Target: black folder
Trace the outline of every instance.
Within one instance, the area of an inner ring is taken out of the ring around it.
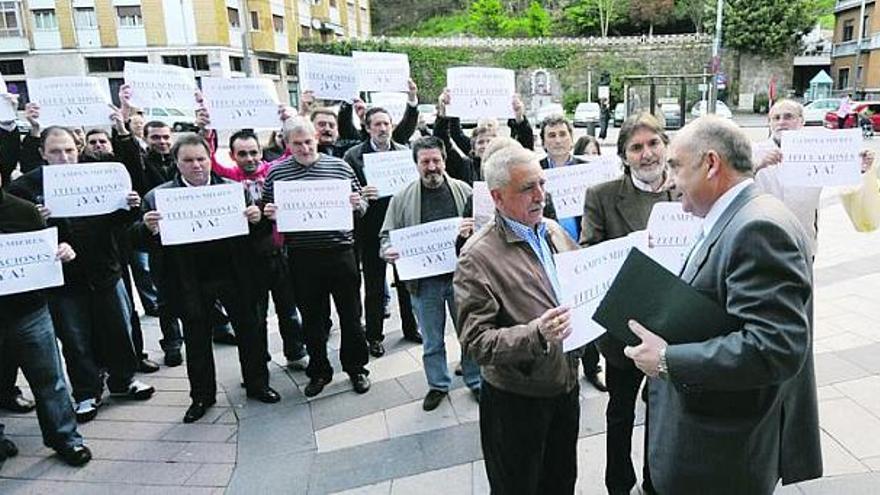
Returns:
[[[635,320],[671,344],[699,342],[740,329],[743,325],[738,319],[729,315],[714,301],[705,296],[637,249],[632,249],[593,316],[594,320],[608,330],[609,334],[631,346],[637,345],[642,341],[629,329],[628,320]]]

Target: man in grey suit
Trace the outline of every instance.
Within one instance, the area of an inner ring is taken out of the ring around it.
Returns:
[[[681,194],[684,209],[704,219],[702,229],[681,276],[690,285],[714,301],[741,322],[738,328],[718,328],[716,336],[708,340],[672,345],[633,320],[630,327],[643,343],[625,349],[625,354],[652,379],[649,388],[649,462],[653,484],[658,493],[771,494],[780,480],[787,484],[822,476],[815,377],[812,350],[812,270],[809,238],[795,216],[776,198],[760,193],[753,184],[750,142],[733,123],[708,115],[685,127],[672,141],[667,156],[673,182]]]

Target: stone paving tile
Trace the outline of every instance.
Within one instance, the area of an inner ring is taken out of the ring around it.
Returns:
[[[290,408],[280,407],[270,414],[244,419],[239,423],[239,431],[238,456],[239,462],[252,461],[258,461],[263,458],[307,451],[314,451],[316,447],[314,430],[308,407],[304,405],[297,405]]]
[[[479,421],[479,404],[475,399],[471,391],[466,386],[450,391],[448,400],[450,401],[458,422],[463,423]]]
[[[433,430],[447,428],[458,424],[455,413],[448,399],[441,402],[437,409],[427,412],[423,410],[421,401],[417,401],[385,410],[385,415],[389,436],[393,438]]]
[[[879,418],[880,418],[880,376],[871,376],[865,378],[836,384],[834,387],[842,393]]]
[[[873,471],[880,471],[880,457],[873,457],[871,458],[867,458],[862,461],[867,467]]]
[[[172,457],[171,461],[176,462],[191,462],[208,464],[217,463],[234,463],[237,458],[237,445],[226,443],[187,442],[182,444],[182,448]]]
[[[837,353],[837,356],[866,370],[873,374],[880,374],[880,359],[877,358],[880,356],[880,344],[873,344],[861,348],[848,350]]]
[[[122,461],[174,462],[175,458],[182,452],[187,444],[182,442],[152,441],[122,440],[92,439],[86,438],[87,443],[92,451],[95,459]]]
[[[866,472],[870,469],[850,453],[832,437],[823,431],[821,437],[823,468],[823,476],[834,476]]]
[[[870,338],[850,332],[844,332],[834,336],[822,338],[816,338],[815,345],[820,346],[826,351],[837,352],[849,349],[861,347],[877,342]]]
[[[18,456],[8,459],[2,463],[2,469],[0,469],[0,477],[5,478],[37,479],[54,466],[60,465],[64,462],[56,456],[45,456],[33,457],[24,455],[20,453]]]
[[[190,388],[188,379],[185,377],[154,377],[144,377],[143,380],[156,388],[157,391],[178,391],[189,392]]]
[[[180,441],[215,442],[227,442],[236,432],[238,428],[234,425],[224,425],[202,424],[198,423],[173,425],[162,437],[163,440]]]
[[[389,438],[389,432],[384,411],[380,411],[375,413],[338,424],[330,427],[315,431],[315,437],[319,453],[342,449],[366,443],[375,442]]]
[[[181,423],[188,406],[147,406],[138,404],[125,404],[123,408],[118,404],[108,405],[100,409],[98,418],[105,420],[166,423]],[[211,407],[200,422],[213,423],[230,408]]]
[[[880,420],[848,398],[824,401],[819,403],[820,423],[822,429],[832,436],[849,452],[858,458],[880,456]]]
[[[226,493],[233,495],[267,494],[306,495],[308,491],[310,475],[323,476],[323,472],[315,468],[314,463],[315,456],[314,452],[299,452],[301,453],[284,454],[260,458],[255,460],[242,458],[237,465]],[[328,493],[326,490],[313,493]]]
[[[392,379],[384,381],[373,381],[372,387],[368,393],[354,398],[348,394],[338,394],[316,401],[311,401],[309,405],[315,429],[322,429],[345,421],[377,412],[406,403],[412,400],[397,380]]]
[[[416,475],[393,480],[391,487],[391,495],[408,495],[417,493],[421,495],[447,495],[451,494],[462,495],[470,495],[472,491],[472,463],[465,464],[443,469],[430,471]]]
[[[847,360],[840,357],[833,353],[815,354],[815,369],[817,386],[821,387],[826,385],[858,379],[869,375],[869,372]]]
[[[407,352],[398,352],[389,354],[370,362],[370,379],[374,381],[381,381],[400,377],[421,370],[421,362],[415,359]]]
[[[177,424],[155,423],[147,423],[127,422],[104,420],[96,420],[77,427],[85,439],[106,439],[129,440],[160,440],[173,429],[177,427]]]
[[[58,464],[53,465],[41,475],[42,479],[65,481],[82,481],[118,483],[136,485],[183,485],[186,480],[196,472],[200,465],[188,463],[143,462],[94,460],[84,466],[79,468]]]
[[[826,386],[817,388],[817,397],[819,401],[835,399],[846,397],[843,393],[833,385],[828,385]]]
[[[825,478],[804,483],[798,485],[801,491],[805,495],[876,495],[880,481],[880,473],[872,473],[874,472],[857,475]]]
[[[472,463],[472,493],[475,495],[482,495],[491,493],[485,466],[485,461],[481,460]]]
[[[389,495],[391,492],[392,481],[387,481],[374,484],[333,493],[332,495]]]
[[[200,466],[198,470],[185,482],[185,486],[199,486],[226,487],[229,483],[234,468],[234,464],[205,464]]]
[[[68,481],[27,480],[8,480],[0,479],[0,493],[15,495],[44,495],[48,494],[59,495],[81,495],[85,493],[92,495],[118,495],[122,493],[129,495],[154,495],[158,493],[165,495],[217,495],[217,490],[213,488],[197,487],[182,487],[166,486],[158,487],[154,485],[140,486],[110,483],[103,483]]]

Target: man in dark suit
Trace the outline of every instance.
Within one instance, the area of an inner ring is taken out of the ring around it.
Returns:
[[[618,141],[618,153],[624,165],[624,173],[620,178],[590,187],[585,194],[584,211],[579,242],[583,247],[626,236],[632,232],[645,229],[652,209],[657,202],[675,201],[678,195],[663,187],[666,177],[664,170],[666,147],[669,140],[660,123],[649,113],[641,113],[631,117],[622,125]],[[610,494],[628,494],[637,481],[631,454],[636,401],[645,375],[623,354],[624,342],[606,334],[596,342],[606,361],[606,382],[610,398],[606,412],[606,457],[605,484]],[[646,463],[643,473],[642,487],[645,493],[653,493]]]
[[[649,390],[649,462],[653,484],[659,493],[772,494],[780,479],[785,484],[821,477],[822,469],[812,345],[812,255],[808,237],[795,216],[780,201],[757,190],[752,179],[751,146],[746,136],[731,122],[710,115],[691,123],[676,136],[667,153],[673,182],[682,195],[683,209],[705,219],[702,229],[683,269],[682,278],[701,293],[712,299],[740,322],[739,328],[718,328],[715,336],[707,340],[671,345],[633,320],[630,327],[643,343],[625,349],[625,353],[651,379]]]

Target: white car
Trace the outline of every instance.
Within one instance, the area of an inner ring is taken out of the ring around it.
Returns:
[[[553,103],[542,106],[536,111],[535,125],[540,126],[541,123],[546,117],[556,115],[564,116],[564,109],[562,105],[557,103]]]
[[[824,99],[818,99],[811,102],[804,106],[804,116],[805,125],[823,125],[826,114],[830,111],[835,111],[839,108],[841,99],[837,98],[826,98]]]
[[[574,127],[585,127],[591,122],[597,125],[600,119],[600,107],[598,103],[594,102],[582,102],[577,105],[574,114]]]
[[[420,119],[424,119],[424,121],[428,127],[433,127],[436,120],[436,105],[432,104],[419,104],[417,108],[418,108]]]
[[[193,110],[183,110],[175,108],[165,107],[143,108],[144,113],[144,117],[147,122],[152,121],[161,121],[171,127],[174,132],[178,132],[191,131],[195,130],[195,116]]]
[[[723,101],[717,100],[716,105],[715,114],[726,119],[732,119],[732,113],[727,105]],[[691,115],[696,118],[701,116],[707,112],[708,101],[702,100],[692,106]]]

